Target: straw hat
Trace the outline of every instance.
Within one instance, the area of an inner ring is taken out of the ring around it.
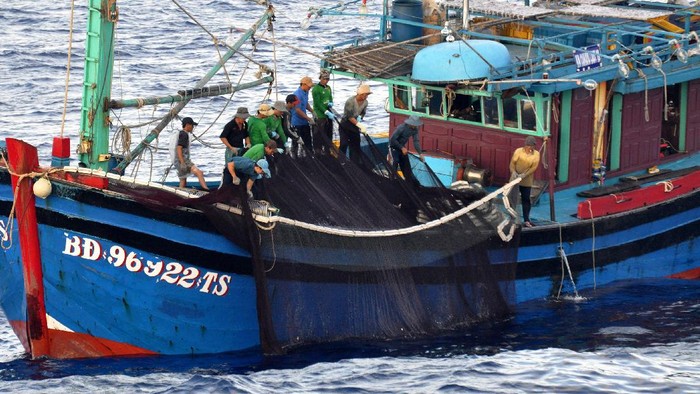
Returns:
[[[274,115],[274,111],[270,105],[266,104],[261,104],[258,110],[258,113],[263,115],[266,116],[270,116]]]
[[[369,85],[365,84],[361,84],[357,89],[357,91],[356,91],[358,95],[361,94],[370,94],[372,93]]]

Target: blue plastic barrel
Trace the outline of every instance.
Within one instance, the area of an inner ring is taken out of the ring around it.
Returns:
[[[392,17],[419,23],[422,23],[422,2],[413,0],[394,0],[392,4]],[[422,31],[422,27],[410,25],[396,21],[391,21],[391,40],[397,42],[409,40],[423,36]]]

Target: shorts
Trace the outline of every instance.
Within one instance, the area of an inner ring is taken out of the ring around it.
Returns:
[[[177,168],[177,172],[178,178],[182,179],[187,178],[188,175],[192,173],[193,168],[196,168],[192,162],[188,159],[186,159],[184,165],[180,165],[179,163],[176,164]]]

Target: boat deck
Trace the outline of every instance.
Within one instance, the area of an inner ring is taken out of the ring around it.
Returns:
[[[593,189],[599,185],[592,183],[556,192],[555,201],[555,215],[556,223],[566,223],[575,222],[579,220],[576,216],[578,204],[588,198],[578,196],[577,193]],[[531,215],[532,222],[536,225],[556,224],[550,218],[550,195],[546,191],[542,193],[538,203],[532,206]],[[671,162],[663,163],[659,165],[659,169],[679,170],[700,165],[700,153],[695,153]],[[619,176],[607,178],[605,185],[616,185],[622,177],[636,176],[648,173],[643,170],[631,174],[627,173]],[[661,181],[657,179],[650,179],[645,183],[639,183],[644,187]],[[517,213],[521,213],[520,206]]]

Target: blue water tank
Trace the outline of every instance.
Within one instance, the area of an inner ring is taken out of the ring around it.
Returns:
[[[414,22],[422,23],[422,2],[413,0],[394,0],[392,4],[392,17],[409,21]],[[395,42],[399,42],[421,37],[423,36],[422,27],[410,25],[396,21],[391,21],[391,40]]]

